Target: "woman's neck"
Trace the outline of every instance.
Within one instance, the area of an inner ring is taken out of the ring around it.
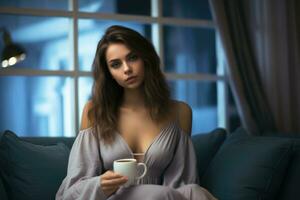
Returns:
[[[125,89],[123,98],[122,107],[125,108],[131,109],[133,110],[141,108],[145,108],[145,102],[144,95],[141,89],[136,89],[134,90],[126,90]]]

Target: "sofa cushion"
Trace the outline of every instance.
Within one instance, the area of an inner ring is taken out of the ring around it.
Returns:
[[[4,186],[2,179],[2,177],[0,177],[0,194],[1,200],[7,200],[8,199],[7,196]]]
[[[21,137],[22,140],[26,142],[28,142],[34,144],[46,146],[56,145],[58,143],[62,143],[66,145],[69,149],[71,149],[73,144],[75,140],[75,137]]]
[[[287,173],[282,185],[280,192],[277,199],[280,200],[293,200],[297,197],[300,197],[300,191],[299,189],[300,181],[300,141],[299,139],[295,139],[293,143],[293,151],[292,158],[289,165],[287,169]]]
[[[6,131],[0,135],[0,167],[1,175],[4,181],[4,186],[8,189],[7,192],[8,199],[29,199],[33,200],[42,199],[54,199],[57,190],[66,174],[69,153],[69,149],[62,143],[49,146],[36,145],[23,141],[10,131]]]
[[[290,139],[271,137],[250,136],[242,129],[238,129],[236,132],[231,134],[225,141],[211,162],[202,179],[202,185],[215,195],[218,198],[224,200],[236,200],[241,199],[245,200],[262,199],[275,199],[276,196],[285,175],[288,164],[291,156],[292,142]]]
[[[192,136],[192,140],[197,158],[197,165],[199,178],[201,179],[207,167],[221,145],[224,141],[226,137],[226,130],[221,128],[216,128],[218,129],[215,129],[209,133],[199,134]]]

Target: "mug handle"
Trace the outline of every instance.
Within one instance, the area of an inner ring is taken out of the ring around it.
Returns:
[[[143,163],[139,163],[138,162],[137,167],[143,166],[144,170],[142,174],[143,175],[141,175],[138,177],[135,178],[138,180],[142,178],[146,175],[147,171],[147,166]]]

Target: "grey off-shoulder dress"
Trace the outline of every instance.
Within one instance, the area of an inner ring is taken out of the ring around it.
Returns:
[[[74,143],[70,153],[67,174],[60,187],[56,195],[56,200],[64,199],[69,200],[77,199],[84,200],[162,200],[214,200],[215,198],[206,190],[198,185],[198,179],[196,165],[196,158],[192,143],[189,136],[183,132],[176,121],[167,125],[155,138],[145,153],[144,157],[144,161],[148,168],[147,175],[134,186],[126,187],[121,187],[112,195],[107,198],[101,189],[100,182],[100,175],[106,171],[113,169],[113,161],[117,159],[133,157],[133,153],[121,135],[117,134],[114,141],[111,145],[107,145],[98,139],[95,130],[91,128],[80,131]]]

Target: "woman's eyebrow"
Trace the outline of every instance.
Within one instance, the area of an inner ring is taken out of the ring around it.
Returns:
[[[131,51],[126,55],[126,59],[127,58],[130,56],[135,55],[135,52]]]
[[[121,59],[115,58],[117,59],[112,59],[107,62],[109,63],[116,61],[119,61]]]
[[[129,57],[133,55],[131,54],[136,54],[132,51],[131,51],[124,57],[128,58]],[[108,61],[108,63],[110,63],[115,61],[119,61],[120,59],[119,58],[115,58]]]
[[[121,59],[119,58],[114,58],[110,60],[109,59],[108,63],[115,62],[113,61],[118,61]],[[127,58],[133,54],[135,53],[132,51],[130,51],[130,52],[126,54],[125,58]]]

